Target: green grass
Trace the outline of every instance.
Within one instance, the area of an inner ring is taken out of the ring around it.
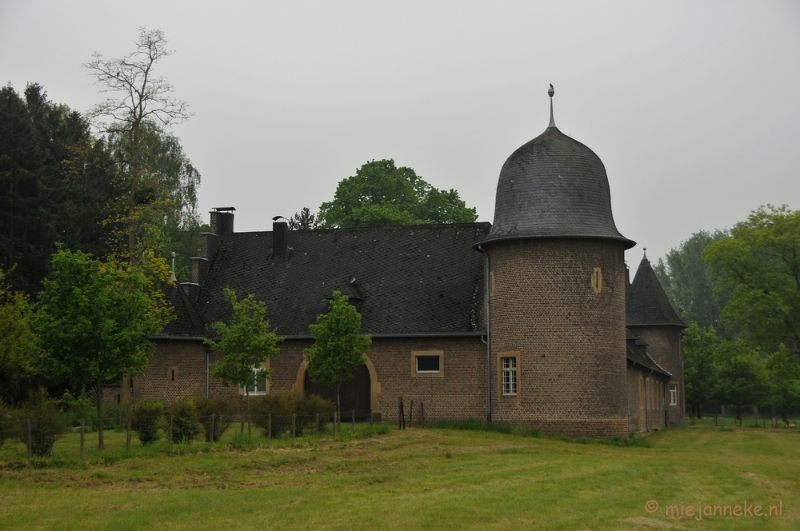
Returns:
[[[644,438],[651,447],[627,446],[628,439],[597,441],[523,436],[518,433],[447,427],[398,431],[380,423],[371,430],[362,424],[354,437],[344,425],[342,441],[313,437],[268,441],[257,436],[238,448],[233,445],[239,426],[235,424],[218,444],[136,446],[127,454],[123,432],[107,432],[107,451],[87,450],[85,460],[76,458],[78,437],[74,433],[57,442],[52,459],[27,461],[23,445],[7,443],[0,448],[0,528],[19,529],[477,529],[629,530],[662,528],[738,530],[800,528],[800,491],[798,487],[800,434],[794,430],[733,428],[729,431],[706,425],[660,431]],[[666,504],[753,505],[783,504],[782,517],[706,517],[701,521],[664,515]],[[644,507],[647,500],[657,500],[660,509],[651,515]],[[95,434],[86,441],[97,444]]]

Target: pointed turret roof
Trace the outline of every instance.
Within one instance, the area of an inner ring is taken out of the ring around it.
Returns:
[[[645,255],[640,263],[634,279],[628,290],[626,300],[626,318],[628,326],[661,325],[670,325],[682,327],[686,327],[685,323],[679,318],[672,306],[649,261]]]

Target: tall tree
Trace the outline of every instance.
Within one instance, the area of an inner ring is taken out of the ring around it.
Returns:
[[[725,290],[715,293],[711,268],[702,258],[703,251],[711,244],[729,237],[726,231],[716,231],[712,233],[701,231],[692,235],[676,249],[671,249],[664,259],[660,258],[654,269],[674,308],[684,322],[696,321],[701,328],[714,327],[724,337],[728,337],[732,331],[720,321],[720,315],[729,295]]]
[[[101,86],[103,92],[119,93],[119,98],[109,98],[94,107],[89,114],[103,131],[123,138],[124,150],[119,153],[122,164],[120,178],[124,180],[127,191],[126,208],[118,212],[116,220],[125,226],[126,238],[124,250],[127,259],[136,264],[143,250],[139,244],[144,238],[147,207],[154,198],[142,181],[146,166],[146,146],[154,129],[165,129],[190,117],[186,103],[172,97],[173,87],[165,78],[156,76],[154,70],[159,62],[173,53],[167,46],[167,41],[162,31],[139,28],[139,37],[135,44],[136,50],[121,58],[107,60],[95,52],[93,60],[85,65]]]
[[[771,355],[766,364],[773,387],[773,394],[771,403],[781,411],[782,420],[788,423],[788,414],[790,409],[800,406],[800,366],[786,348],[782,347],[779,351]]]
[[[394,160],[369,161],[356,171],[356,175],[346,178],[339,183],[333,201],[323,203],[319,208],[318,221],[320,228],[344,228],[395,225],[430,224],[472,222],[477,219],[476,209],[467,207],[455,190],[438,190],[416,175],[413,169],[406,167],[396,167]]]
[[[351,379],[355,370],[366,362],[365,353],[371,344],[372,340],[370,335],[360,335],[361,316],[354,306],[350,304],[348,298],[335,290],[330,301],[328,312],[317,316],[317,323],[309,326],[311,332],[315,339],[314,345],[303,352],[308,363],[308,371],[312,381],[319,385],[336,389],[337,403],[337,416],[341,418],[340,388],[341,384]]]
[[[224,288],[225,297],[232,306],[233,312],[230,324],[216,322],[211,325],[220,337],[219,342],[209,339],[204,342],[213,349],[223,354],[223,359],[211,366],[211,375],[222,380],[223,386],[237,386],[245,389],[248,430],[248,436],[251,432],[250,405],[249,397],[251,389],[259,379],[270,379],[270,370],[262,367],[263,363],[279,352],[277,344],[284,340],[269,329],[269,323],[265,318],[266,306],[263,302],[255,300],[252,294],[239,301],[234,291],[229,288]]]
[[[731,237],[715,242],[704,251],[703,256],[712,267],[713,277],[718,285],[717,290],[731,290],[730,300],[721,313],[722,318],[734,324],[761,352],[776,352],[783,344],[793,356],[797,356],[800,348],[800,211],[793,211],[784,206],[778,208],[768,205],[753,212],[746,221],[738,223],[731,231]]]
[[[316,216],[310,212],[309,207],[305,207],[299,212],[295,213],[292,217],[287,220],[289,229],[292,230],[310,230],[317,227],[317,223]]]
[[[757,350],[746,340],[738,338],[731,341],[722,343],[716,348],[715,355],[712,396],[720,403],[733,405],[736,412],[736,418],[741,424],[743,408],[747,406],[756,406],[761,405],[771,397],[772,387],[764,360],[760,356]]]
[[[7,282],[5,273],[0,268],[0,339],[0,402],[13,403],[20,402],[23,398],[26,391],[33,391],[30,387],[31,379],[38,371],[29,356],[35,337],[30,328],[29,324],[33,309],[33,305],[26,294],[13,290]]]
[[[691,420],[693,424],[695,417],[702,418],[703,406],[709,404],[712,399],[714,352],[717,345],[717,336],[713,327],[703,328],[696,321],[691,323],[684,337],[684,381],[686,402],[689,407]]]
[[[51,278],[46,279],[38,300],[38,310],[31,319],[32,328],[38,336],[41,349],[47,354],[40,362],[46,372],[54,378],[68,380],[77,388],[88,381],[94,383],[97,389],[98,437],[99,448],[104,448],[101,386],[111,379],[118,378],[124,373],[135,373],[145,368],[154,349],[149,337],[161,330],[171,317],[171,309],[166,307],[160,289],[169,278],[166,270],[144,272],[141,268],[93,259],[89,254],[61,249],[52,257]]]

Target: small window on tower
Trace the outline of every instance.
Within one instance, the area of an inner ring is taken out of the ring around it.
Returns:
[[[669,389],[669,406],[678,406],[678,393],[677,388],[678,388],[677,384],[670,384]]]
[[[178,367],[176,366],[169,366],[167,372],[167,378],[169,382],[174,382],[178,381],[179,373]]]
[[[600,293],[602,290],[602,272],[600,268],[594,268],[591,279],[591,287],[595,293]]]

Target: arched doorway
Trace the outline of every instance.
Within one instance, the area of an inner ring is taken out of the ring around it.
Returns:
[[[342,414],[344,418],[348,418],[351,411],[355,409],[357,418],[365,418],[371,408],[371,383],[370,372],[365,364],[357,368],[352,379],[340,385],[340,397]],[[336,388],[329,388],[313,383],[307,370],[304,375],[304,384],[303,388],[306,395],[315,394],[336,403]]]

